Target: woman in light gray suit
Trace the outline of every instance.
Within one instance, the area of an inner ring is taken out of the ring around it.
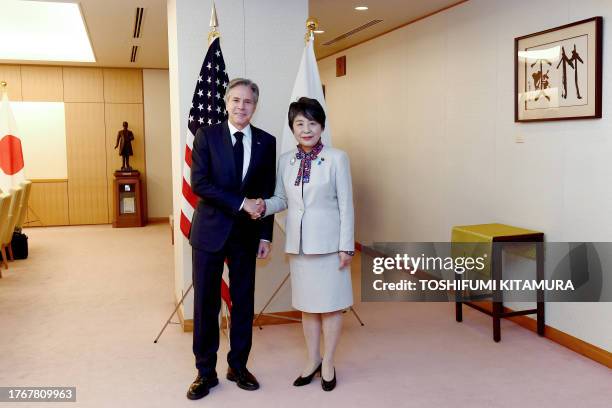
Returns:
[[[265,200],[266,216],[287,209],[286,224],[286,251],[289,255],[292,287],[292,305],[302,312],[302,325],[308,351],[308,360],[301,374],[294,382],[295,387],[308,384],[317,373],[321,374],[322,389],[329,392],[336,386],[336,374],[334,366],[334,355],[340,336],[342,324],[342,311],[353,304],[350,266],[354,251],[354,213],[349,159],[346,152],[321,144],[321,134],[325,126],[325,112],[317,100],[303,97],[290,105],[288,116],[289,125],[298,143],[297,148],[282,155],[279,160],[275,192],[272,198]],[[323,331],[324,349],[322,359],[320,351],[320,340]]]

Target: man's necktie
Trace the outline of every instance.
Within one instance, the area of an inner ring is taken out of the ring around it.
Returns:
[[[244,157],[244,153],[243,138],[244,134],[239,131],[234,134],[236,141],[233,147],[234,159],[236,170],[237,175],[239,183],[242,183],[242,178]]]

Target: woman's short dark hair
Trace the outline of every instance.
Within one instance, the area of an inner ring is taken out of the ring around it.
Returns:
[[[325,127],[326,114],[320,103],[315,99],[305,97],[301,97],[298,101],[290,104],[288,115],[288,121],[290,129],[293,131],[293,123],[297,115],[301,114],[309,120],[312,120],[320,124],[323,130]]]

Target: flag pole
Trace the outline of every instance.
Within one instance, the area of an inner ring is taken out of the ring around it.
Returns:
[[[317,19],[311,17],[310,16],[306,22],[307,33],[305,35],[305,42],[307,43],[312,39],[314,38],[314,31],[318,29],[319,24]]]
[[[214,1],[213,1],[211,13],[210,26],[210,31],[208,35],[208,46],[210,47],[211,44],[215,39],[220,37],[220,33],[217,29],[218,25],[218,20]],[[188,288],[184,293],[182,297],[171,314],[154,340],[156,344],[162,335],[169,324],[172,323],[172,319],[176,314],[190,292],[193,288],[193,282],[191,282]],[[225,306],[222,310],[222,314],[225,314],[225,328],[229,328],[230,317],[229,308],[226,302]],[[229,335],[224,328],[222,331],[227,338],[229,343]],[[6,82],[2,81],[0,85],[5,86]]]
[[[209,26],[210,26],[211,30],[208,35],[208,43],[209,47],[210,45],[214,40],[216,38],[220,37],[220,34],[218,30],[217,31],[218,25],[218,21],[215,4],[214,1],[213,1]]]
[[[254,320],[253,324],[255,327],[262,316],[267,316],[287,320],[300,322],[302,319],[284,316],[272,313],[266,313],[265,310],[275,297],[280,290],[288,280],[291,273],[287,273],[284,278],[269,298]],[[306,21],[306,29],[307,31],[304,38],[305,42],[305,47],[308,47],[308,43],[312,40],[314,45],[314,31],[318,29],[319,25],[318,20],[310,16]],[[350,310],[361,325],[364,326],[364,324],[360,317],[352,306],[347,309]],[[284,228],[281,222],[278,221],[279,217],[277,214],[276,219],[284,233]],[[258,325],[260,330],[263,329],[262,325]],[[343,313],[347,312],[346,308]],[[304,57],[306,54],[303,55],[303,59]]]
[[[301,322],[301,318],[296,318],[285,316],[280,315],[273,313],[266,313],[265,311],[268,306],[273,300],[277,294],[288,280],[291,274],[288,272],[280,283],[273,292],[267,301],[261,309],[254,320],[253,325],[255,326],[261,317],[264,316],[279,318],[280,319]],[[309,17],[306,21],[306,33],[304,37],[305,45],[307,45],[310,40],[313,39],[314,34],[314,30],[318,29],[318,22],[316,18]],[[278,220],[278,214],[276,219],[284,233],[284,228]],[[262,330],[263,329],[262,325],[259,325],[259,329]]]
[[[212,5],[210,22],[209,23],[210,31],[208,35],[208,45],[210,46],[215,39],[220,38],[220,33],[217,28],[219,27],[215,4],[214,0],[213,0]],[[229,332],[231,324],[231,318],[227,302],[223,302],[223,306],[221,310],[222,320],[225,319],[225,324],[221,326],[222,333],[226,336],[229,345]]]

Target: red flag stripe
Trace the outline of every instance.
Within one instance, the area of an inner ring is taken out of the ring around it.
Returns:
[[[184,178],[183,179],[182,192],[184,197],[188,202],[194,209],[197,207],[198,198],[192,191],[190,186]]]
[[[191,168],[192,164],[192,150],[186,144],[185,157],[185,164]]]
[[[231,313],[232,304],[230,294],[229,287],[223,278],[221,281],[221,297],[226,304],[228,308],[228,309]]]
[[[228,310],[231,312],[232,305],[229,287],[224,279],[222,279],[221,284],[221,297],[228,307]],[[180,227],[181,230],[186,237],[189,237],[190,230],[191,224],[187,217],[181,212]]]
[[[189,238],[190,233],[191,223],[187,217],[181,212],[180,224],[180,228],[182,232],[186,238]]]

